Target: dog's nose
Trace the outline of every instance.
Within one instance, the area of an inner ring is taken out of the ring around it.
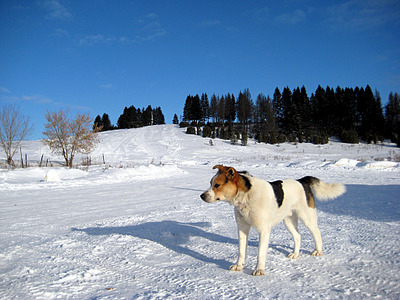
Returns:
[[[205,193],[202,193],[200,196],[201,199],[204,200],[205,200],[206,196],[205,197]]]

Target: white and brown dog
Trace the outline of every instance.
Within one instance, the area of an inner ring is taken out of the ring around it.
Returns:
[[[253,275],[264,275],[265,264],[269,242],[269,238],[272,227],[276,225],[283,220],[287,228],[294,238],[294,250],[288,257],[295,260],[299,255],[301,236],[298,231],[298,217],[303,222],[313,235],[315,243],[315,249],[310,255],[317,256],[322,255],[322,241],[320,231],[318,227],[314,195],[321,200],[333,199],[343,194],[346,190],[344,184],[328,184],[314,177],[309,176],[298,180],[288,179],[280,181],[268,182],[251,176],[246,172],[237,172],[235,168],[218,165],[213,167],[219,171],[211,180],[211,187],[200,196],[206,202],[211,203],[219,201],[225,201],[235,206],[235,215],[238,229],[239,243],[239,256],[236,264],[229,268],[233,271],[241,271],[244,265],[249,232],[252,225],[259,233],[258,263]]]

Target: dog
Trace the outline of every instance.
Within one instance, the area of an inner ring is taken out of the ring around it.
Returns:
[[[314,195],[321,200],[328,200],[336,198],[345,193],[346,189],[344,185],[339,183],[329,184],[322,181],[317,178],[309,176],[297,180],[289,179],[269,182],[253,177],[246,172],[237,172],[234,168],[221,165],[217,165],[212,168],[218,170],[217,174],[211,179],[211,185],[209,189],[200,195],[201,199],[208,203],[223,201],[227,202],[235,207],[235,216],[238,232],[239,248],[238,262],[230,267],[230,271],[239,271],[243,270],[249,233],[251,226],[259,232],[259,243],[257,265],[252,275],[256,276],[265,275],[265,265],[271,229],[283,220],[288,230],[294,238],[294,251],[288,255],[289,259],[296,259],[299,255],[301,236],[298,230],[298,218],[302,221],[312,234],[315,242],[315,249],[310,255],[317,256],[322,256],[322,243],[321,234],[318,226]]]

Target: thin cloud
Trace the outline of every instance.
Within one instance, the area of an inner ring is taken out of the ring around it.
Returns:
[[[47,11],[47,18],[50,19],[60,19],[58,20],[66,19],[70,18],[72,15],[70,11],[63,5],[60,2],[60,0],[45,0],[41,2],[41,6]]]
[[[119,37],[111,36],[110,35],[106,36],[101,34],[98,34],[94,35],[88,35],[82,36],[77,38],[77,41],[80,46],[91,46],[101,44],[105,44],[110,45],[116,43],[123,44],[127,44],[134,43],[135,41],[127,37],[123,36]]]
[[[115,86],[111,83],[106,83],[108,84],[102,84],[101,83],[100,88],[105,89],[113,89],[114,87]]]
[[[212,27],[220,25],[222,23],[218,20],[205,20],[200,23],[200,26],[205,27]]]
[[[32,96],[22,96],[21,99],[26,101],[30,101],[36,104],[47,104],[52,103],[54,102],[50,99],[46,97],[44,97],[40,95],[34,95]]]
[[[246,12],[246,14],[255,19],[259,21],[265,21],[270,19],[271,18],[270,13],[270,8],[266,6],[260,8],[252,9]]]
[[[145,19],[139,19],[139,23],[143,24],[141,28],[138,31],[138,33],[136,37],[138,40],[146,41],[153,40],[156,38],[166,35],[167,33],[166,29],[162,26],[159,20],[159,16],[158,15],[154,13],[150,13],[143,18]]]
[[[101,34],[85,35],[79,36],[75,39],[77,43],[81,46],[91,46],[104,44],[108,45],[117,44],[131,44],[143,41],[150,41],[167,34],[166,29],[162,27],[157,14],[153,13],[149,13],[142,18],[138,20],[140,26],[136,33],[135,37],[120,36],[106,35]],[[61,30],[60,34],[64,33]]]
[[[274,18],[274,23],[292,25],[294,25],[298,23],[303,22],[305,21],[307,17],[306,13],[302,10],[298,9],[293,12],[285,13],[278,16]]]
[[[399,24],[400,14],[400,2],[397,0],[384,0],[380,1],[368,0],[351,0],[346,2],[329,7],[327,11],[329,24],[335,29],[341,29],[346,30],[351,29],[357,31],[361,31],[368,30],[375,27],[379,27],[389,23]]]
[[[57,28],[52,35],[53,36],[61,38],[66,37],[70,37],[70,35],[68,31],[63,29]]]
[[[53,104],[58,107],[62,107],[63,108],[76,110],[83,111],[88,111],[92,110],[87,106],[84,106],[72,105],[60,102],[54,102]]]
[[[4,87],[0,87],[0,93],[4,93],[9,94],[11,93],[10,90]]]

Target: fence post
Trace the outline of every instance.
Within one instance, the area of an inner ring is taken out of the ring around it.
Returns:
[[[21,162],[21,167],[24,168],[23,160],[22,149],[20,146],[20,150]]]

